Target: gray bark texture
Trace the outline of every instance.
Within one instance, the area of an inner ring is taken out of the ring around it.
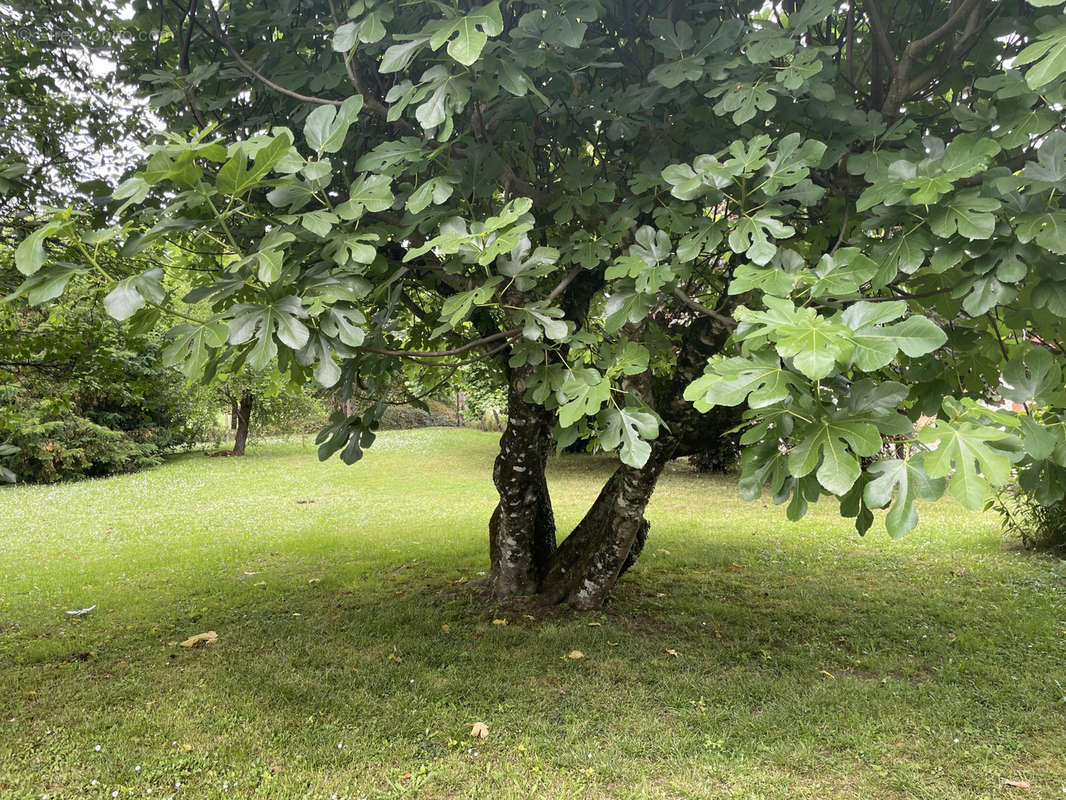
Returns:
[[[509,376],[507,425],[501,438],[500,451],[494,464],[493,479],[500,499],[490,521],[490,569],[485,585],[491,595],[500,599],[515,595],[530,595],[538,591],[556,547],[556,530],[545,470],[552,443],[553,422],[550,414],[541,407],[523,402],[526,370],[513,370]]]

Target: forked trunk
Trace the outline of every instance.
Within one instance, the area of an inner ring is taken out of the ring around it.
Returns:
[[[622,573],[634,563],[644,545],[650,526],[644,513],[660,474],[674,452],[676,441],[664,432],[652,444],[652,452],[645,466],[639,469],[622,464],[606,483],[597,499],[577,527],[562,543],[553,557],[550,569],[541,586],[541,596],[544,602],[552,604],[567,602],[571,607],[584,610],[602,606]]]
[[[490,571],[483,584],[497,598],[537,593],[556,548],[555,523],[545,473],[545,469],[552,442],[552,419],[540,406],[528,404],[523,401],[528,371],[520,369],[510,372],[508,384],[508,419],[493,470],[493,479],[499,495],[499,501],[490,521]]]
[[[239,402],[234,404],[234,414],[236,426],[234,445],[231,455],[238,456],[244,456],[249,430],[249,423],[254,403],[254,396],[250,394],[243,394]]]

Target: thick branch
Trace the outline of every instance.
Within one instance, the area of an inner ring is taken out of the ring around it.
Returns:
[[[968,38],[976,28],[976,20],[970,18],[979,16],[984,0],[963,0],[943,25],[925,36],[910,43],[905,49],[896,66],[882,110],[885,115],[893,118],[898,115],[900,106],[915,89],[915,83],[910,77],[910,73],[916,59],[944,40],[959,29],[965,23]],[[924,75],[919,78],[930,79]]]

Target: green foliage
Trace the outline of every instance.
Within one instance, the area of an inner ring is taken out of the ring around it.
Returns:
[[[315,390],[313,384],[295,388],[286,386],[275,392],[267,392],[259,396],[253,409],[250,424],[251,437],[262,437],[295,434],[305,434],[316,433],[323,427],[330,414],[328,403]]]
[[[51,483],[64,480],[100,477],[143,469],[160,463],[160,449],[153,441],[141,442],[132,437],[137,434],[105,427],[80,416],[69,416],[48,420],[48,412],[38,405],[24,410],[17,428],[9,432],[9,443],[19,450],[7,458],[6,465],[19,481],[30,483]]]
[[[989,498],[988,508],[996,512],[1000,517],[1005,535],[1027,549],[1042,551],[1060,557],[1066,552],[1066,504],[1060,501],[1049,504],[1042,503],[1032,492],[1016,487],[1008,487]]]
[[[108,307],[104,288],[83,279],[47,310],[31,307],[21,298],[0,306],[0,350],[4,354],[0,368],[0,438],[19,448],[17,453],[2,453],[6,477],[31,482],[47,482],[130,471],[156,464],[161,454],[199,442],[212,423],[213,411],[202,390],[188,386],[176,370],[162,366],[162,347],[159,335],[135,333],[109,318],[101,306]]]
[[[627,4],[515,0],[460,10],[430,3],[350,5],[346,21],[317,6],[304,13],[230,4],[190,33],[121,54],[126,75],[150,74],[143,85],[169,130],[149,145],[149,160],[114,192],[115,227],[86,234],[62,211],[26,237],[17,262],[32,302],[53,298],[77,270],[99,269],[95,241],[113,234],[127,256],[175,235],[204,256],[182,306],[149,269],[114,282],[109,309],[138,323],[165,308],[173,321],[168,359],[192,376],[275,366],[298,386],[313,379],[342,401],[369,386],[377,396],[408,377],[408,362],[459,369],[471,358],[494,358],[526,399],[554,415],[559,442],[588,441],[640,469],[656,444],[690,434],[681,405],[745,407],[743,492],[754,497],[767,485],[795,519],[822,495],[832,495],[865,532],[876,508],[889,508],[893,534],[914,526],[914,500],[942,486],[973,508],[1013,473],[1047,499],[1065,495],[1066,446],[1057,444],[1066,398],[1041,349],[1059,359],[1066,336],[1066,285],[1059,274],[1066,243],[1065,94],[1061,15],[1003,3],[841,7],[813,0],[798,6],[689,5],[636,12]],[[386,406],[379,402],[336,418],[322,434],[322,454],[360,458]],[[1010,398],[1033,394],[1029,409],[985,413],[1002,385]],[[702,316],[733,335],[705,341],[690,334]],[[876,464],[885,440],[898,446],[903,464]],[[155,13],[138,6],[130,27],[157,25]],[[191,124],[203,108],[217,125]]]

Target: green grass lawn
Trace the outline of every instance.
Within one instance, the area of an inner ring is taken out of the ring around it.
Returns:
[[[477,431],[423,430],[385,433],[362,463],[317,462],[313,448],[294,443],[253,448],[244,460],[184,456],[150,472],[107,480],[0,491],[0,797],[307,798],[897,798],[1066,797],[1066,563],[1005,548],[993,517],[969,514],[949,500],[923,509],[923,524],[904,541],[891,541],[879,526],[863,539],[824,502],[799,524],[787,523],[781,508],[740,501],[730,482],[673,469],[663,477],[649,512],[654,527],[644,556],[602,613],[578,616],[552,611],[533,618],[480,606],[463,588],[487,563],[486,522],[495,500],[489,476],[496,440]],[[607,460],[569,456],[549,468],[561,531],[575,523],[611,468]],[[212,629],[218,642],[189,650],[174,643]],[[97,611],[79,620],[63,611],[95,604]],[[474,722],[489,726],[486,740],[469,737]],[[1030,782],[1031,790],[1006,786],[1003,780]]]

